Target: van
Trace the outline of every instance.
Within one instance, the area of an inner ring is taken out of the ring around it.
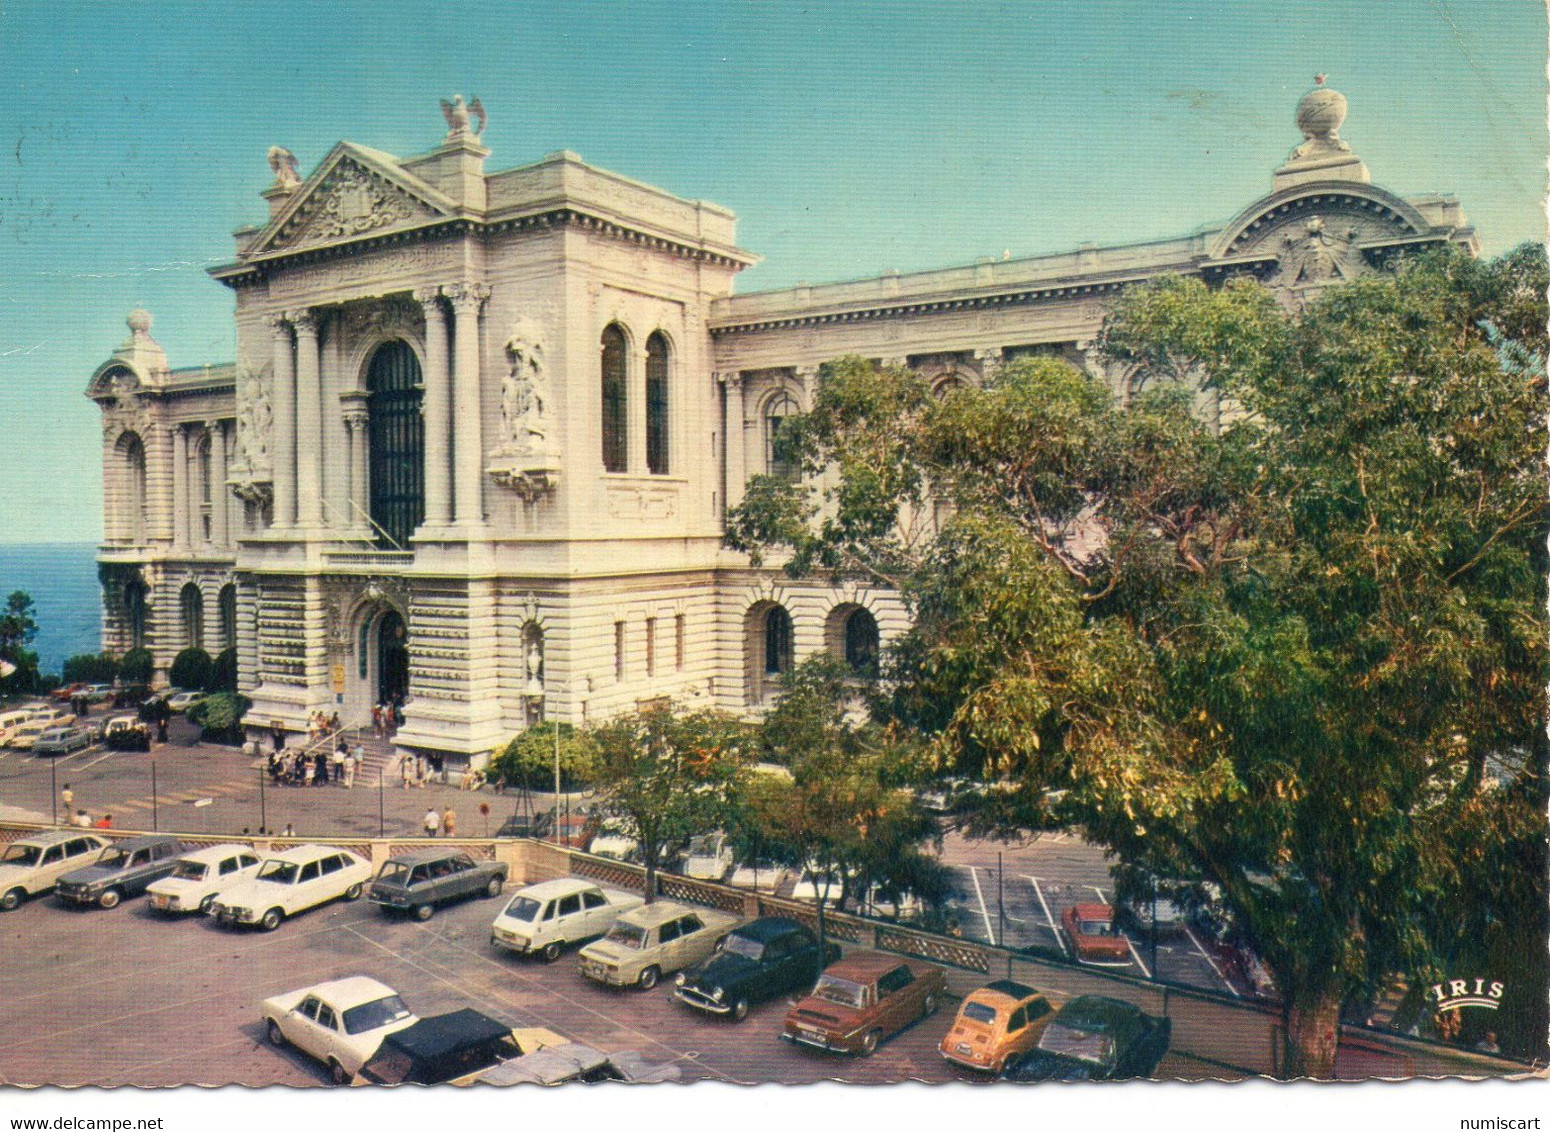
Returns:
[[[32,719],[33,713],[29,710],[12,710],[0,714],[0,746],[9,744],[16,730]]]

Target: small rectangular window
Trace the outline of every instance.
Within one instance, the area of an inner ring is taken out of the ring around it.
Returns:
[[[594,890],[583,893],[583,903],[588,910],[592,909],[602,907],[607,903],[606,898],[599,892]]]
[[[656,669],[655,657],[656,649],[656,618],[648,617],[645,624],[646,664],[646,673],[648,677],[654,677]]]
[[[680,672],[684,669],[685,657],[685,618],[684,614],[677,614],[674,619],[675,647],[675,670]]]
[[[580,911],[581,899],[579,894],[573,894],[562,897],[558,904],[558,914],[562,916],[571,915]]]
[[[625,679],[625,624],[623,620],[615,621],[615,680],[621,682]]]

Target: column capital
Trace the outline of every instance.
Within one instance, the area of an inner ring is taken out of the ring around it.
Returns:
[[[724,371],[716,374],[716,380],[729,390],[737,390],[741,388],[743,383],[743,376],[741,371]]]
[[[264,317],[276,337],[288,337],[290,330],[289,312],[275,312]]]
[[[318,318],[311,309],[302,309],[286,313],[286,318],[294,328],[298,336],[311,336],[315,337],[318,331]]]
[[[990,348],[976,348],[971,351],[972,360],[982,363],[989,361],[999,361],[1003,354],[1003,350],[1000,346]]]
[[[343,414],[343,421],[347,428],[355,430],[364,429],[369,423],[369,412],[363,407],[350,406],[346,408]]]
[[[484,284],[465,281],[441,287],[442,291],[453,307],[455,313],[478,312],[491,293],[489,287]]]
[[[442,288],[438,284],[414,289],[412,293],[413,299],[425,308],[427,315],[433,311],[439,318],[443,313],[438,300],[442,294]]]

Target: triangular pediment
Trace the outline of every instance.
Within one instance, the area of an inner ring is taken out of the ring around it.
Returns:
[[[348,143],[340,143],[256,238],[243,258],[249,260],[344,242],[381,233],[416,227],[456,215],[455,203],[427,183],[402,169],[391,156]]]

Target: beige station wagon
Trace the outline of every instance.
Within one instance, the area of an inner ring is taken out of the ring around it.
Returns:
[[[14,911],[27,897],[51,890],[62,875],[88,865],[109,843],[108,839],[96,834],[74,831],[50,831],[12,841],[0,856],[0,911]]]
[[[669,974],[703,961],[742,920],[738,917],[710,909],[693,908],[670,901],[657,901],[621,915],[604,937],[580,950],[580,973],[604,984],[620,986],[634,985],[646,990],[656,985],[663,974]]]

